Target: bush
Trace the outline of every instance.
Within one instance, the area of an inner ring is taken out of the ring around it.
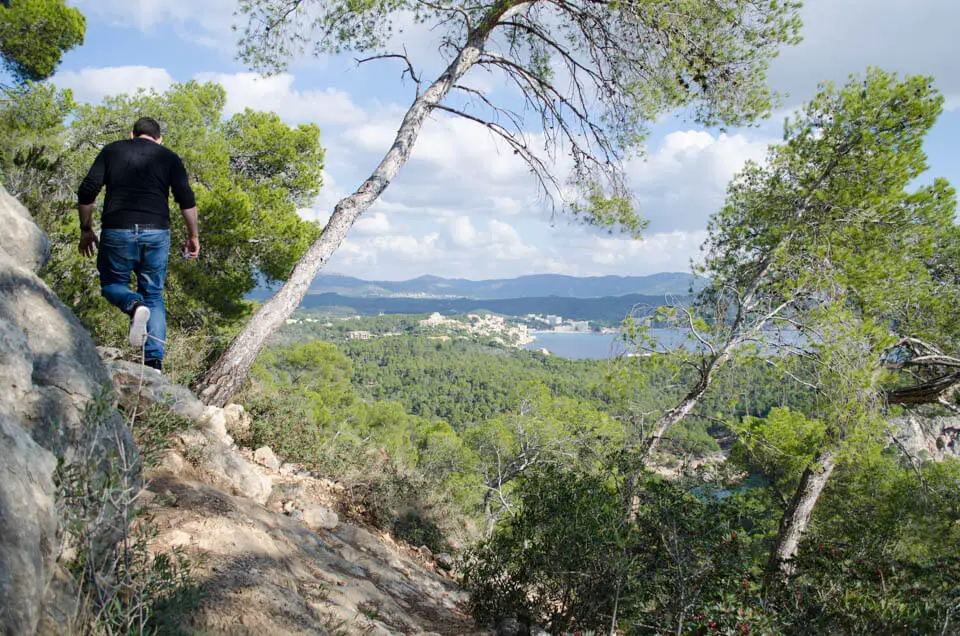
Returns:
[[[502,521],[489,541],[483,542],[469,552],[465,559],[463,585],[470,591],[472,612],[478,623],[492,623],[504,617],[524,616],[546,625],[553,634],[574,628],[601,629],[608,627],[626,582],[632,559],[628,547],[629,528],[625,523],[625,508],[611,481],[601,476],[580,475],[553,468],[547,468],[520,481],[515,494],[520,507]]]
[[[661,632],[729,633],[742,628],[768,630],[771,618],[764,612],[746,609],[759,602],[761,586],[754,566],[754,538],[747,529],[750,512],[728,500],[699,496],[679,484],[644,476],[633,500],[633,514],[629,514],[622,492],[623,482],[613,470],[607,474],[587,474],[550,467],[522,480],[517,489],[518,508],[501,522],[491,539],[471,550],[465,559],[463,584],[471,593],[471,604],[477,622],[485,625],[506,617],[525,617],[557,634],[575,629],[608,632],[613,624],[626,633]]]
[[[57,471],[58,502],[62,510],[64,543],[72,549],[72,556],[63,563],[76,582],[80,596],[78,625],[73,626],[76,633],[105,634],[176,634],[180,616],[196,606],[201,596],[190,562],[178,551],[151,553],[149,546],[158,529],[134,505],[141,488],[138,471],[125,464],[123,454],[108,458],[112,466],[106,475],[86,463],[60,464]],[[131,417],[131,427],[139,438],[141,467],[155,464],[161,457],[170,435],[184,426],[184,420],[161,409],[152,409],[140,417]],[[113,523],[119,523],[120,540],[105,553],[102,546],[97,546],[93,529],[118,514]],[[103,395],[88,407],[84,419],[85,425],[96,426],[98,418],[105,417],[111,407],[108,395]]]

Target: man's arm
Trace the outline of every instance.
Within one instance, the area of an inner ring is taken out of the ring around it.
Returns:
[[[94,204],[81,204],[78,205],[80,221],[81,233],[78,249],[83,256],[88,257],[94,254],[95,248],[99,246],[99,242],[96,234],[92,228],[92,219],[94,208]]]
[[[198,215],[197,206],[181,210],[182,215],[187,229],[187,238],[184,245],[184,250],[188,258],[197,258],[200,248],[199,240]]]
[[[175,201],[179,204],[187,230],[187,239],[184,245],[185,255],[189,258],[196,258],[199,253],[199,240],[198,215],[195,196],[190,186],[188,176],[181,159],[176,157],[171,176],[171,187]]]
[[[105,172],[105,164],[104,151],[101,151],[83,180],[78,190],[78,206],[81,234],[78,249],[83,256],[92,256],[98,243],[98,239],[92,227],[92,223],[95,201],[103,185]]]

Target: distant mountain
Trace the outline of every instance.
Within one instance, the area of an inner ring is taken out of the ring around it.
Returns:
[[[338,308],[362,315],[393,314],[423,314],[437,312],[447,315],[467,313],[484,310],[504,315],[521,316],[528,314],[558,315],[568,319],[613,322],[619,322],[635,308],[644,314],[653,311],[664,302],[664,295],[642,295],[634,294],[611,297],[591,298],[578,298],[556,296],[500,299],[381,297],[350,297],[337,294],[323,293],[307,295],[300,307],[306,309],[314,309],[322,307]]]
[[[660,273],[646,276],[623,276],[577,277],[549,274],[523,276],[518,278],[473,281],[465,279],[448,279],[435,276],[425,276],[405,281],[367,281],[347,276],[332,274],[322,274],[316,278],[308,294],[338,294],[343,296],[364,298],[395,297],[467,298],[481,300],[500,300],[524,298],[562,297],[567,298],[599,298],[634,294],[660,296],[661,302],[664,295],[688,295],[692,283],[696,291],[702,288],[705,280],[686,273]],[[250,296],[259,300],[267,299],[273,292],[267,289],[259,289]]]

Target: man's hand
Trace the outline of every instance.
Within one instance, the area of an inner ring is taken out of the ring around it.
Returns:
[[[78,248],[79,252],[85,257],[90,257],[94,255],[99,245],[99,241],[95,232],[92,230],[82,230]]]
[[[190,259],[196,259],[199,254],[200,248],[199,240],[198,236],[193,236],[187,238],[184,244],[184,255]]]

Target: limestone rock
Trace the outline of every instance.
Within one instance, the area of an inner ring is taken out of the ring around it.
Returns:
[[[960,417],[938,417],[928,418],[913,414],[890,419],[891,434],[910,455],[919,460],[929,460],[940,461],[949,457],[960,458]]]
[[[350,525],[342,525],[336,529],[335,533],[340,539],[346,543],[371,552],[379,552],[383,549],[380,541],[368,531],[361,527]]]
[[[102,363],[111,362],[122,358],[123,353],[120,349],[113,347],[97,346],[97,351]]]
[[[264,446],[254,450],[254,458],[256,462],[271,469],[278,470],[281,465],[280,461],[268,446]]]
[[[212,444],[207,450],[203,467],[216,473],[230,485],[235,493],[253,500],[261,504],[265,504],[270,495],[272,487],[272,480],[259,472],[251,465],[235,450],[221,444]]]
[[[184,455],[196,464],[198,468],[211,474],[213,481],[221,484],[236,494],[253,500],[264,505],[269,498],[273,488],[272,479],[262,474],[241,455],[239,451],[219,440],[209,431],[188,430],[180,433],[178,439],[185,448]]]
[[[193,421],[202,421],[205,413],[203,403],[187,388],[170,382],[165,376],[155,373],[149,368],[136,363],[120,360],[115,360],[106,364],[112,378],[115,389],[119,395],[120,401],[126,408],[145,408],[153,404],[161,404],[166,406],[173,412]]]
[[[308,506],[302,510],[303,521],[307,526],[314,530],[324,529],[325,530],[334,530],[339,524],[339,519],[337,514],[328,508],[321,506]]]
[[[40,620],[45,588],[56,567],[58,542],[56,538],[57,524],[53,475],[57,462],[53,454],[42,448],[9,416],[0,414],[0,606],[7,608],[0,613],[0,634],[34,634]]]
[[[36,631],[38,622],[64,624],[57,617],[68,616],[72,608],[59,606],[65,595],[58,593],[52,579],[59,570],[52,565],[62,547],[55,534],[78,512],[69,504],[56,508],[51,497],[51,459],[68,469],[80,466],[93,482],[122,483],[134,489],[138,483],[139,465],[136,446],[119,413],[112,406],[110,377],[101,364],[95,344],[75,316],[34,272],[49,258],[48,240],[26,211],[0,186],[0,224],[5,230],[0,236],[0,414],[5,422],[2,454],[23,452],[37,461],[24,464],[21,458],[4,456],[0,464],[0,525],[0,543],[19,546],[16,551],[0,550],[0,609],[17,608],[0,612],[0,633],[18,634]],[[121,510],[105,507],[95,525],[88,525],[91,553],[86,555],[93,566],[102,565],[123,533]],[[14,512],[31,499],[36,505],[28,511]],[[100,488],[104,500],[122,498]],[[50,518],[56,521],[50,532]]]
[[[240,404],[228,404],[223,410],[226,417],[226,427],[229,432],[234,435],[242,435],[247,433],[252,423],[251,417]]]
[[[222,408],[214,406],[205,406],[203,412],[203,417],[200,423],[205,432],[211,435],[218,441],[226,445],[232,445],[234,441],[227,431],[227,418]]]
[[[36,223],[27,209],[4,189],[0,186],[0,218],[3,222],[3,231],[0,245],[0,249],[5,252],[16,262],[33,272],[37,272],[48,261],[50,254],[49,240],[45,233]]]

